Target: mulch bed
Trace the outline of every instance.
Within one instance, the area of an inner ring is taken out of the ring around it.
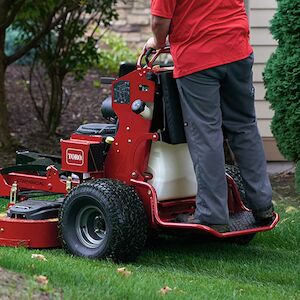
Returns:
[[[9,107],[10,117],[9,123],[11,130],[13,136],[20,146],[18,147],[45,153],[60,154],[60,150],[59,139],[67,137],[82,124],[88,122],[105,122],[102,117],[100,110],[101,103],[110,92],[110,87],[106,85],[102,87],[98,87],[93,83],[100,80],[101,75],[98,71],[94,70],[88,73],[84,80],[79,82],[69,79],[67,81],[66,86],[72,95],[70,102],[67,108],[64,112],[61,119],[61,123],[57,131],[57,136],[52,137],[48,137],[37,118],[28,92],[24,78],[26,78],[28,73],[28,67],[13,65],[8,68],[6,76],[6,82],[7,98]],[[0,153],[0,167],[6,166],[14,163],[14,151]]]

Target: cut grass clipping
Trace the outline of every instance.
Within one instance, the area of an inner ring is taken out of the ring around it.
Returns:
[[[299,206],[291,206],[280,203],[276,206],[281,216],[281,222],[275,230],[259,234],[248,246],[242,246],[216,241],[208,241],[197,237],[185,238],[162,238],[146,248],[136,263],[119,265],[109,261],[90,260],[70,256],[60,249],[52,250],[30,250],[22,248],[0,248],[0,267],[21,273],[29,280],[37,280],[37,276],[44,276],[48,282],[43,286],[51,299],[160,299],[164,297],[172,299],[300,299],[300,234],[299,227],[300,215]]]

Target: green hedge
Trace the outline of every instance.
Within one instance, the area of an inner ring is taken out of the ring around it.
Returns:
[[[274,37],[278,42],[278,46],[275,52],[268,61],[264,75],[265,85],[267,90],[266,97],[275,113],[271,126],[273,134],[277,141],[279,149],[286,158],[297,163],[300,161],[300,16],[300,0],[278,0],[278,9],[271,23],[271,31]],[[298,172],[296,172],[296,183],[299,185],[297,190],[300,190],[300,181],[299,162],[298,165]]]

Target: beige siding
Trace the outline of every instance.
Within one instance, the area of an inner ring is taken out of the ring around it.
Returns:
[[[264,148],[266,155],[267,158],[273,158],[270,160],[275,161],[282,161],[284,160],[281,154],[278,149],[276,142],[274,138],[264,138]]]
[[[272,9],[260,9],[262,10],[256,9],[255,14],[252,14],[251,18],[250,19],[250,26],[261,27],[266,28],[264,27],[268,27],[273,16],[274,12],[274,10]]]
[[[253,78],[254,82],[262,82],[263,80],[263,72],[265,68],[265,64],[263,63],[257,63],[257,61],[253,67]]]
[[[265,99],[265,90],[263,82],[256,82],[254,83],[255,89],[256,101],[262,101],[266,102]]]
[[[250,3],[251,9],[261,9],[265,10],[266,9],[270,9],[270,8],[275,10],[277,6],[276,0],[250,0]]]
[[[268,45],[258,45],[252,44],[253,46],[255,57],[255,63],[260,63],[265,64],[269,58],[272,53],[273,53],[276,48],[276,46]]]
[[[256,28],[252,27],[251,32],[251,41],[252,45],[259,46],[276,46],[277,44],[270,33],[269,28]],[[252,13],[256,13],[254,12],[252,11]]]
[[[272,118],[274,114],[274,113],[270,108],[269,109],[270,105],[268,102],[264,101],[256,101],[255,106],[257,117],[258,118],[261,120],[262,119],[268,120]]]
[[[262,74],[264,70],[267,61],[276,48],[277,43],[273,39],[269,30],[270,22],[275,12],[277,5],[276,0],[249,0],[249,18],[251,30],[251,43],[253,47],[255,56],[255,63],[253,69],[254,82],[256,93],[256,108],[259,130],[264,140],[265,148],[269,150],[266,152],[268,160],[283,160],[283,158],[278,151],[270,128],[272,118],[274,113],[270,108],[269,103],[265,101],[265,91]]]
[[[259,129],[260,133],[263,138],[268,138],[273,137],[270,127],[270,120],[269,118],[263,119],[265,118],[260,118],[259,121],[260,124]]]

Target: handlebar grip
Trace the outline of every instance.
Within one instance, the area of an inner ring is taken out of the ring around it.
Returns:
[[[144,67],[148,67],[151,69],[153,64],[156,60],[158,56],[164,53],[170,53],[170,47],[165,47],[157,50],[152,48],[149,48],[147,51],[144,47],[143,50],[143,51],[139,57],[137,63],[137,69],[142,69],[142,61],[144,58],[146,62],[146,66]],[[154,55],[150,61],[149,58],[152,53]]]
[[[149,56],[155,51],[157,50],[153,48],[149,48],[146,52],[145,55],[145,59],[147,66],[149,63]]]

